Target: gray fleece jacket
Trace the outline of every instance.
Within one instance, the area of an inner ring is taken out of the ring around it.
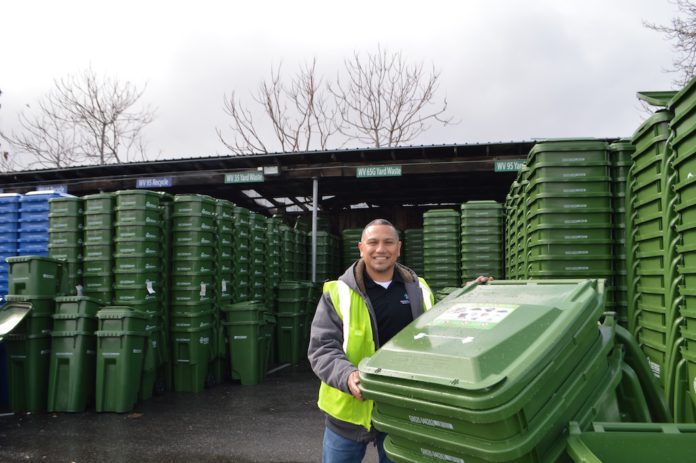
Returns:
[[[349,375],[358,368],[347,359],[343,347],[343,330],[342,321],[332,303],[329,293],[325,292],[321,297],[312,323],[308,354],[310,365],[319,379],[327,384],[349,394],[347,382]],[[346,270],[339,279],[345,283],[365,300],[370,314],[373,338],[376,350],[380,347],[376,318],[373,306],[367,296],[363,277],[365,264],[362,260],[358,260]],[[398,271],[404,282],[407,293],[411,302],[411,309],[414,320],[424,312],[422,294],[416,274],[410,269],[397,263],[394,271]],[[362,442],[371,441],[377,437],[377,431],[373,428],[369,433],[364,427],[342,421],[328,415],[326,415],[326,426],[343,437]]]

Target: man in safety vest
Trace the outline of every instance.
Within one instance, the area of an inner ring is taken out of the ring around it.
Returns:
[[[369,223],[363,231],[359,247],[361,258],[347,269],[338,281],[326,282],[312,325],[308,356],[312,368],[321,381],[318,406],[326,415],[323,449],[323,463],[357,463],[363,460],[368,442],[374,442],[377,446],[380,463],[389,462],[382,445],[386,434],[376,431],[371,422],[373,401],[364,399],[359,388],[358,363],[364,358],[372,355],[383,344],[433,305],[433,295],[427,284],[410,269],[396,262],[400,254],[401,244],[396,228],[388,220],[378,219]]]

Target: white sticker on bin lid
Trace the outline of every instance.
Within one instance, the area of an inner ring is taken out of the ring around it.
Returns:
[[[650,358],[648,356],[647,360],[650,368],[656,378],[661,378],[661,365],[657,363]]]
[[[221,289],[222,293],[226,293],[227,291],[227,284],[226,280],[223,279],[221,283]]]
[[[153,287],[153,282],[149,280],[146,280],[146,288],[148,292],[148,294],[154,294],[155,292],[154,288]]]
[[[513,304],[499,304],[468,302],[463,302],[454,305],[436,318],[429,324],[432,326],[452,326],[477,329],[491,329],[501,322],[516,309],[520,306]]]
[[[409,421],[416,424],[420,424],[433,427],[439,427],[444,429],[453,430],[454,428],[451,423],[445,422],[439,420],[428,418],[411,415],[409,415]]]
[[[202,282],[201,281],[200,287],[200,289],[201,287],[199,295],[203,297],[206,296],[206,287],[207,287],[206,283]]]
[[[466,463],[463,459],[440,452],[427,449],[421,448],[421,453],[425,456],[436,459],[454,463]]]

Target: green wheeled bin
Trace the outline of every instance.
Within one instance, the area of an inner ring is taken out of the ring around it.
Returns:
[[[93,403],[95,389],[96,353],[96,337],[93,331],[51,331],[51,348],[48,389],[48,402],[47,407],[49,412],[83,412]]]

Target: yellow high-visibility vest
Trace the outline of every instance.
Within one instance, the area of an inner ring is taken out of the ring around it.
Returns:
[[[343,349],[348,359],[352,364],[357,366],[362,359],[375,353],[375,348],[369,311],[365,300],[345,283],[341,281],[329,281],[324,284],[323,291],[329,292],[332,303],[343,323]],[[320,388],[318,402],[319,408],[331,416],[340,420],[362,426],[369,431],[371,427],[371,415],[374,401],[368,400],[360,401],[351,394],[330,386],[322,381]],[[419,285],[422,292],[424,310],[429,310],[435,301],[431,290],[423,279],[419,277]]]

